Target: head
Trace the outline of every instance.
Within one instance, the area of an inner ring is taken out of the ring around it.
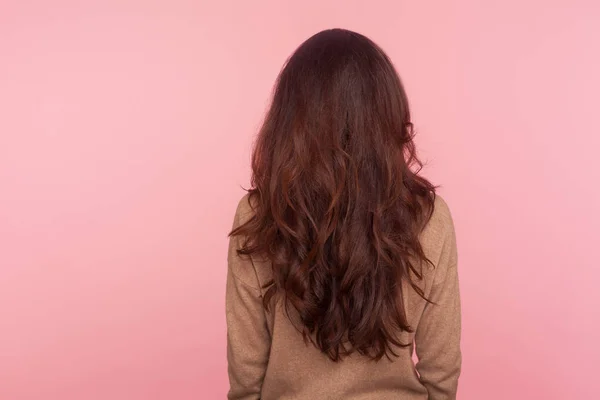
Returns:
[[[386,54],[371,40],[357,33],[340,29],[321,31],[304,42],[288,59],[277,80],[271,105],[257,139],[252,160],[252,186],[249,191],[254,213],[250,220],[231,233],[245,237],[244,246],[238,250],[240,254],[269,258],[273,272],[273,280],[266,289],[265,307],[272,312],[273,302],[280,302],[305,337],[336,362],[353,351],[376,359],[394,355],[397,347],[407,345],[398,339],[399,332],[412,330],[407,321],[400,282],[405,279],[414,290],[423,295],[419,285],[423,266],[427,260],[419,241],[419,235],[432,214],[435,193],[433,185],[417,174],[421,165],[416,156],[407,97],[395,68]]]

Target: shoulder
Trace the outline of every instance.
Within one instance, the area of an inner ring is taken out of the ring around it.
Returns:
[[[247,255],[239,254],[238,250],[243,247],[247,242],[247,237],[242,234],[230,235],[230,240],[228,261],[230,272],[235,278],[242,282],[247,286],[260,291],[263,284],[268,281],[270,270],[266,268],[263,261],[253,255]],[[250,194],[246,194],[239,200],[237,205],[232,229],[234,230],[249,221],[255,213],[254,200]]]
[[[433,212],[421,235],[421,243],[426,254],[429,259],[436,267],[439,265],[450,265],[456,263],[456,241],[454,223],[452,215],[449,207],[445,200],[440,196],[436,195]]]
[[[235,213],[234,228],[245,223],[251,218],[254,213],[254,208],[251,203],[252,201],[250,194],[245,194],[238,202],[237,207]]]
[[[425,228],[425,231],[429,230],[430,235],[442,236],[442,237],[454,231],[454,224],[451,212],[449,206],[442,196],[436,194],[433,212],[429,221]]]

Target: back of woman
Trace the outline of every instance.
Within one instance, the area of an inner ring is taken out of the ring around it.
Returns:
[[[337,29],[320,32],[303,43],[289,59],[278,78],[272,101],[253,153],[251,190],[239,203],[230,240],[227,287],[228,356],[230,385],[228,399],[455,399],[460,367],[460,307],[455,236],[450,212],[429,181],[418,174],[420,164],[416,156],[407,97],[393,65],[383,51],[368,38],[346,30]],[[419,362],[412,363],[414,349]]]

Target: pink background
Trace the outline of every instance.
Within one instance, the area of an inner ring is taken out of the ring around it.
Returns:
[[[348,27],[372,37],[390,54],[404,79],[413,105],[421,153],[429,162],[427,175],[442,186],[441,192],[453,209],[459,240],[464,316],[464,366],[459,399],[592,399],[598,392],[600,306],[599,281],[600,182],[599,139],[600,6],[595,0],[311,1],[45,1],[1,0],[0,9],[0,399],[81,400],[204,399],[223,398],[227,389],[224,308],[227,233],[235,206],[249,177],[249,151],[274,79],[286,56],[306,37],[326,27]]]

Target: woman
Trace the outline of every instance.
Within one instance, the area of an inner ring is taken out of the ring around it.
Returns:
[[[421,164],[416,157],[407,97],[390,59],[370,39],[348,30],[334,29],[315,34],[296,50],[279,75],[272,102],[254,149],[252,165],[252,187],[239,204],[230,236],[226,305],[230,389],[228,399],[455,399],[460,368],[460,313],[455,236],[450,212],[429,181],[417,174]],[[413,364],[413,344],[419,362]]]

